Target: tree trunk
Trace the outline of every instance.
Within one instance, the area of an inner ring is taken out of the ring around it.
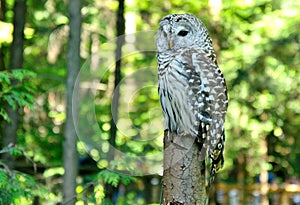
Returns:
[[[24,36],[25,16],[26,12],[26,0],[16,0],[14,6],[14,11],[13,24],[14,28],[13,35],[13,39],[11,47],[11,52],[9,66],[8,70],[18,69],[22,68],[23,62],[23,58]],[[11,121],[9,122],[4,122],[2,144],[3,148],[11,144],[15,145],[17,142],[18,115],[18,108],[14,109],[6,103],[5,107],[8,115]],[[14,158],[9,154],[3,154],[3,158],[8,167],[13,168],[14,166]],[[12,84],[16,84],[13,82],[12,80]],[[4,67],[4,61],[3,64]]]
[[[124,13],[124,0],[119,0],[119,4],[117,16],[117,24],[116,22],[117,30],[117,45],[115,55],[116,62],[115,69],[115,73],[114,92],[114,96],[111,107],[112,107],[112,119],[110,123],[111,127],[110,132],[110,138],[109,143],[114,147],[115,147],[115,143],[117,130],[116,125],[118,117],[119,96],[119,88],[118,84],[120,83],[121,79],[121,69],[122,47],[124,43],[125,22]],[[114,159],[113,158],[112,156],[109,160],[110,160]]]
[[[268,149],[266,136],[264,133],[261,137],[260,144],[260,148],[263,153],[261,162],[260,181],[260,185],[261,201],[261,205],[269,205],[268,193],[269,193],[268,175],[268,171],[266,168],[268,161]]]
[[[206,191],[205,166],[205,153],[204,149],[200,150],[199,144],[195,143],[195,139],[189,136],[183,135],[178,135],[174,133],[168,133],[168,131],[165,131],[164,136],[164,163],[163,186],[163,201],[165,205],[205,205],[208,199]]]
[[[246,195],[245,191],[247,190],[247,183],[244,182],[246,182],[245,179],[247,179],[246,174],[245,165],[246,167],[246,158],[242,149],[241,151],[240,149],[239,154],[237,157],[237,181],[239,186],[242,187],[242,191],[241,189],[239,193],[240,201],[243,203],[241,204],[246,204],[246,200],[245,199]]]
[[[114,96],[111,105],[112,114],[112,118],[110,122],[111,129],[110,130],[110,137],[109,141],[110,145],[114,148],[116,146],[116,142],[117,128],[116,126],[118,118],[118,112],[120,93],[120,89],[118,85],[120,82],[122,77],[121,74],[121,69],[122,51],[122,47],[124,43],[125,24],[124,11],[124,0],[119,0],[119,4],[117,14],[117,20],[116,24],[117,30],[117,44],[115,54],[116,65],[115,66],[114,92]],[[106,184],[105,188],[106,192],[106,197],[113,201],[113,203],[115,203],[113,200],[114,194],[117,190],[118,189],[109,184]],[[109,150],[108,159],[109,162],[114,159],[114,150],[112,149],[113,150]]]
[[[75,129],[78,119],[78,106],[75,102],[79,102],[78,97],[78,93],[74,89],[75,84],[80,68],[80,47],[81,25],[81,0],[69,0],[69,24],[70,28],[69,37],[68,47],[67,62],[67,71],[66,94],[66,116],[64,136],[63,155],[63,164],[65,172],[63,177],[64,181],[63,186],[63,204],[69,204],[67,205],[75,204],[76,200],[76,179],[78,171],[77,137]]]
[[[0,47],[0,71],[6,70],[5,69],[5,53],[6,47],[3,43]],[[0,3],[0,21],[6,22],[6,0],[1,0]]]

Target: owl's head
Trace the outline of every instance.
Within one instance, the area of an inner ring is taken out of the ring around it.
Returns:
[[[192,15],[188,14],[172,14],[165,17],[160,21],[159,28],[156,41],[156,45],[158,52],[164,52],[170,50],[177,50],[183,48],[188,48],[195,45],[205,48],[212,48],[212,43],[205,26],[198,18]]]

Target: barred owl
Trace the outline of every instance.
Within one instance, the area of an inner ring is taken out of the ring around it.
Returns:
[[[215,174],[222,166],[224,161],[223,154],[225,137],[224,130],[224,124],[228,101],[225,80],[218,66],[215,53],[212,45],[212,41],[208,34],[206,27],[199,19],[192,15],[186,14],[172,14],[163,18],[160,23],[156,41],[158,65],[158,89],[161,105],[163,112],[165,126],[169,131],[184,135],[188,134],[196,139],[199,144],[207,150],[209,158],[211,159],[210,182],[212,182]]]

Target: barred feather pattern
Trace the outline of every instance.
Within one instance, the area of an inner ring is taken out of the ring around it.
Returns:
[[[224,162],[223,154],[225,138],[224,129],[225,118],[228,102],[226,84],[224,77],[219,68],[216,62],[216,56],[214,52],[210,38],[204,25],[197,19],[190,15],[171,15],[164,18],[161,22],[157,42],[158,51],[157,55],[158,63],[158,90],[164,117],[164,124],[169,131],[181,134],[188,134],[196,138],[198,142],[208,150],[208,154],[212,162],[211,167],[209,184],[213,181],[215,173],[221,168]],[[172,30],[177,24],[173,22],[180,22],[179,27],[182,26],[181,21],[188,24],[195,24],[199,27],[196,31],[198,36],[189,47],[182,44],[176,50],[176,45],[168,48],[160,38],[167,38],[166,41],[170,38],[178,38],[176,37],[169,37],[168,34],[162,34]]]

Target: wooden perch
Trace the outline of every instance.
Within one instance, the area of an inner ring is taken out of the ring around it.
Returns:
[[[199,146],[192,137],[187,135],[181,136],[174,133],[170,133],[166,130],[164,134],[164,163],[163,186],[163,201],[164,205],[205,205],[207,200],[205,182],[205,158],[204,151],[202,155]]]

